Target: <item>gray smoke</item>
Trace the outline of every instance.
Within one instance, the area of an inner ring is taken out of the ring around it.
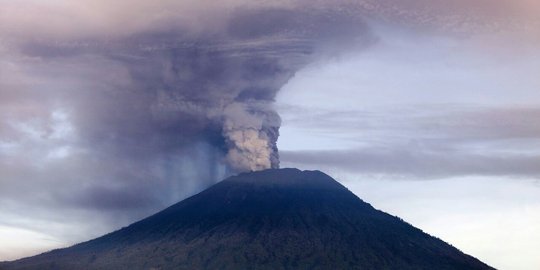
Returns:
[[[1,91],[7,104],[15,104],[13,100],[18,100],[29,106],[37,105],[42,114],[27,119],[20,110],[24,107],[6,107],[4,115],[11,115],[11,122],[24,122],[30,119],[38,130],[52,125],[53,113],[65,115],[73,132],[66,157],[82,156],[81,160],[105,160],[99,157],[116,158],[115,163],[127,162],[125,170],[135,172],[141,170],[150,178],[171,177],[156,173],[156,169],[174,171],[183,168],[182,172],[172,173],[173,177],[192,177],[190,171],[196,171],[194,178],[215,181],[230,173],[279,167],[279,156],[276,144],[279,135],[280,118],[272,106],[278,90],[301,68],[315,59],[330,55],[344,46],[363,46],[372,40],[361,19],[336,9],[300,9],[294,6],[259,6],[233,9],[209,21],[208,25],[177,27],[164,24],[153,29],[113,36],[73,36],[30,38],[10,35],[2,47],[6,50]],[[16,131],[12,124],[6,123],[7,133]],[[134,178],[129,173],[121,178]],[[135,178],[142,177],[138,172]]]
[[[185,45],[174,43],[159,49],[134,48],[129,57],[121,59],[137,80],[137,85],[146,85],[141,91],[146,95],[152,93],[150,108],[151,118],[158,123],[179,128],[177,136],[182,137],[188,141],[204,138],[215,148],[221,163],[225,163],[231,172],[250,171],[279,167],[279,162],[276,144],[279,134],[280,118],[273,109],[272,104],[278,90],[296,71],[307,54],[290,48],[280,49],[278,44],[274,44],[269,47],[250,44],[251,39],[246,40],[202,41]]]
[[[279,168],[279,158],[276,144],[279,134],[280,119],[278,115],[264,103],[258,104],[253,104],[236,102],[227,106],[224,112],[223,135],[226,141],[228,148],[226,159],[228,164],[234,169],[240,171],[255,171],[270,168]]]

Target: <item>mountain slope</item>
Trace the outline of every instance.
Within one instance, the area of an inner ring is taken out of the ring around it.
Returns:
[[[281,169],[241,174],[227,179],[200,193],[130,226],[96,239],[65,249],[56,250],[36,256],[0,265],[2,270],[23,269],[262,269],[492,269],[480,261],[390,215],[375,209],[361,200],[333,179],[318,171],[302,171],[295,169]]]

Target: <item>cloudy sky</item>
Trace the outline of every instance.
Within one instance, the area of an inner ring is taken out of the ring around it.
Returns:
[[[465,251],[500,269],[536,269],[540,264],[536,251],[540,249],[540,120],[540,79],[536,74],[540,69],[540,53],[534,50],[494,51],[470,47],[469,41],[449,39],[445,37],[419,37],[390,33],[366,51],[330,62],[316,63],[301,71],[284,86],[277,99],[279,111],[283,119],[279,144],[282,165],[310,169],[322,169],[336,177],[357,195],[383,210],[401,217],[431,234],[438,236]]]
[[[500,269],[539,269],[540,261],[534,252],[540,249],[540,111],[540,31],[539,22],[540,6],[534,1],[477,0],[461,1],[388,0],[254,1],[230,0],[217,4],[203,1],[70,1],[0,0],[0,240],[0,260],[14,259],[93,238],[147,216],[236,172],[281,166],[325,170],[373,206],[393,214]]]

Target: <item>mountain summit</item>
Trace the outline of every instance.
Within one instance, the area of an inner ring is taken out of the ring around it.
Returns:
[[[328,175],[318,171],[301,171],[297,169],[273,169],[258,172],[244,173],[227,179],[152,216],[105,236],[64,249],[55,250],[40,255],[0,265],[1,270],[25,269],[29,270],[100,269],[278,269],[443,269],[493,269],[478,260],[404,222],[400,219],[375,209],[360,199]]]

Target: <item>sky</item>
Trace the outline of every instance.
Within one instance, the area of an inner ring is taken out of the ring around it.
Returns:
[[[376,45],[360,53],[322,63],[315,63],[301,71],[282,88],[277,99],[278,111],[283,119],[279,148],[283,166],[323,170],[336,178],[361,198],[382,210],[394,214],[499,269],[537,269],[540,265],[536,251],[540,249],[540,178],[540,149],[539,94],[540,79],[536,74],[540,69],[540,55],[535,50],[514,52],[498,51],[497,57],[481,48],[471,49],[467,41],[436,37],[417,37],[390,32]]]
[[[539,23],[540,5],[534,1],[477,0],[467,1],[384,0],[258,1],[226,0],[218,4],[204,1],[72,1],[0,0],[0,240],[0,260],[10,260],[91,239],[147,216],[238,172],[280,167],[324,170],[374,207],[389,212],[499,269],[539,269],[540,261],[533,252],[540,249],[540,121],[540,78]]]

